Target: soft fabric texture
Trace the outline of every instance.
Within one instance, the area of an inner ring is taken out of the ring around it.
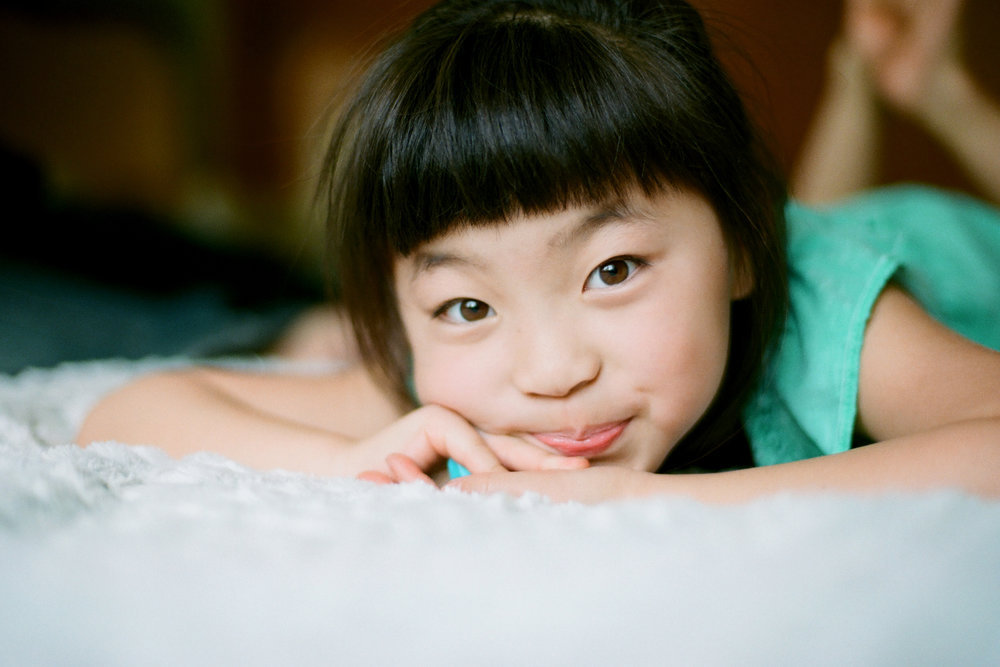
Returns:
[[[857,403],[859,362],[865,328],[876,299],[890,280],[897,281],[940,321],[985,346],[1000,350],[1000,211],[969,198],[911,185],[874,191],[824,211],[814,211],[793,204],[787,210],[790,311],[780,343],[757,392],[745,409],[745,424],[757,464],[766,465],[845,451],[852,445]]]
[[[540,497],[470,496],[416,485],[382,487],[354,480],[249,470],[217,455],[200,454],[178,461],[153,448],[106,443],[82,449],[68,443],[95,399],[136,375],[170,362],[96,362],[0,377],[0,639],[4,663],[15,665],[667,665],[1000,664],[1000,504],[946,491],[919,495],[858,496],[785,494],[740,506],[714,506],[668,498],[587,506],[552,503]]]

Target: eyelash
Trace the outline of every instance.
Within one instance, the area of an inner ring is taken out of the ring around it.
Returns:
[[[588,274],[584,284],[584,289],[604,289],[618,286],[632,279],[635,274],[644,267],[648,266],[648,262],[640,258],[633,256],[621,256],[608,259],[602,262]],[[604,282],[602,286],[591,286],[591,281],[599,276],[602,270],[618,262],[625,262],[629,271],[620,282],[609,284]]]
[[[632,279],[636,272],[649,265],[645,260],[632,256],[620,256],[607,259],[591,271],[584,284],[584,289],[604,289],[614,287]],[[463,297],[450,300],[444,303],[433,311],[433,318],[461,324],[472,324],[496,313],[488,303],[476,299]],[[603,287],[590,286],[591,280],[600,275],[600,271],[617,262],[625,262],[629,272],[620,282],[610,284],[604,283]],[[447,315],[453,308],[476,304],[476,307],[485,307],[487,312],[477,319],[469,319],[458,317],[451,317]]]
[[[477,299],[469,298],[458,298],[447,301],[437,308],[433,313],[433,318],[438,319],[443,319],[450,322],[462,324],[472,324],[494,313],[493,308],[488,304]],[[476,304],[486,307],[487,311],[483,317],[478,319],[465,319],[457,317],[449,317],[448,312],[456,307],[460,307],[468,304]]]

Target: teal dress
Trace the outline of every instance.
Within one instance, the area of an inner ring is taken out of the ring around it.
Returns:
[[[860,354],[865,328],[875,301],[890,280],[902,285],[935,318],[982,345],[1000,350],[1000,211],[970,198],[908,185],[874,191],[828,209],[813,211],[792,203],[787,210],[790,311],[782,336],[759,386],[744,410],[744,421],[756,464],[767,465],[845,451],[853,445],[856,416]]]

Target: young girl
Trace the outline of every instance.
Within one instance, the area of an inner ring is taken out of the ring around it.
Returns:
[[[148,376],[103,400],[84,423],[80,443],[109,439],[159,445],[178,455],[207,447],[254,466],[293,468],[325,475],[357,475],[378,482],[425,480],[450,457],[473,472],[450,483],[471,491],[536,491],[558,499],[596,500],[661,493],[731,502],[785,489],[883,490],[958,487],[983,495],[1000,495],[1000,340],[993,318],[1000,307],[1000,218],[985,206],[920,190],[882,192],[821,215],[786,203],[784,192],[731,84],[713,55],[697,11],[681,0],[445,0],[422,16],[377,58],[338,121],[326,160],[330,240],[362,363],[334,375],[276,375],[197,369]],[[725,470],[681,475],[656,474],[691,468]]]

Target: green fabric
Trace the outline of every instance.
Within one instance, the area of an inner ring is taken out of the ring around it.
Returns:
[[[941,322],[985,346],[1000,350],[1000,211],[969,198],[925,188],[908,186],[877,190],[821,212],[790,203],[787,211],[790,312],[783,334],[758,389],[744,410],[745,425],[757,465],[767,465],[844,451],[852,446],[857,403],[859,360],[865,327],[875,301],[890,279],[899,283]]]

